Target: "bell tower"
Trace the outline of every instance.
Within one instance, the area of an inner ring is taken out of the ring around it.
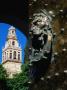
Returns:
[[[12,78],[13,74],[19,73],[21,71],[22,57],[22,50],[19,43],[17,38],[16,35],[16,31],[15,27],[11,26],[8,31],[7,40],[6,38],[5,46],[2,50],[2,63],[4,67],[9,75],[10,78],[11,76]]]

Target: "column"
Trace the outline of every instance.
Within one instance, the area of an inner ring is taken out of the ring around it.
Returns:
[[[18,61],[18,51],[16,51],[16,58]]]
[[[6,59],[6,51],[5,53],[5,61]]]
[[[13,55],[14,51],[12,49],[12,61],[13,59]]]
[[[20,62],[22,59],[22,51],[20,51]]]
[[[5,60],[5,53],[3,51],[3,56],[4,56],[3,60]]]
[[[8,61],[9,59],[9,54],[10,52],[8,50]]]
[[[4,53],[2,53],[2,61],[4,61]]]

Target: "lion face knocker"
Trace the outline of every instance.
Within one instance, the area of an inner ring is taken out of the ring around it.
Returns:
[[[46,10],[41,10],[40,12],[36,13],[33,15],[33,19],[30,31],[29,33],[30,33],[31,46],[29,50],[30,50],[30,52],[29,56],[30,62],[33,62],[41,60],[43,57],[44,60],[48,60],[49,57],[51,57],[51,49],[52,45],[51,47],[52,43],[53,35],[52,34],[52,30],[51,23],[52,19],[48,13],[47,14]]]

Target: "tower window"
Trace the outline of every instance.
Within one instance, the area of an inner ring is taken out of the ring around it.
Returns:
[[[8,58],[8,52],[7,54],[7,60]]]
[[[5,53],[5,61],[6,59],[6,51]]]
[[[3,55],[3,59],[4,61],[4,57]]]
[[[12,59],[12,53],[10,53],[10,59]]]
[[[14,51],[14,56],[13,54],[15,60],[16,58],[16,51]]]
[[[20,52],[18,52],[18,60],[20,60]]]
[[[15,42],[13,40],[12,45],[15,45]]]
[[[14,32],[15,31],[12,31],[12,35]]]

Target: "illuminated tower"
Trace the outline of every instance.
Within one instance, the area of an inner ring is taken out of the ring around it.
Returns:
[[[5,43],[5,46],[2,50],[2,62],[3,66],[6,70],[9,76],[9,77],[13,77],[14,74],[22,72],[21,71],[22,57],[22,50],[18,42],[18,40],[16,36],[16,31],[15,27],[11,26],[8,31],[8,34],[7,39]]]

